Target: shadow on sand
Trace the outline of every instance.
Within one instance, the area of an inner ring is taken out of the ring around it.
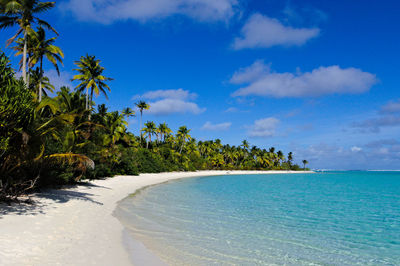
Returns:
[[[34,194],[33,197],[28,199],[28,200],[17,203],[6,204],[0,203],[0,220],[3,215],[11,214],[22,215],[30,215],[45,214],[45,207],[52,204],[53,202],[60,203],[65,203],[71,200],[79,200],[88,201],[95,204],[100,205],[104,204],[93,199],[96,195],[91,193],[85,192],[80,192],[71,190],[80,186],[89,189],[96,188],[109,189],[111,188],[96,185],[92,183],[79,183],[79,184],[66,187],[62,189],[46,189]]]

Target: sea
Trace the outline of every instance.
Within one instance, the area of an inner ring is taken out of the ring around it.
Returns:
[[[330,171],[317,173],[238,175],[212,176],[182,179],[148,187],[121,201],[116,209],[115,214],[133,237],[141,242],[165,263],[171,265],[400,265],[400,172],[366,171]]]

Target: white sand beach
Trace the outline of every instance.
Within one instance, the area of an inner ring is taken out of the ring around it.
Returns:
[[[138,176],[119,176],[103,180],[90,181],[85,184],[58,190],[49,190],[33,195],[34,205],[18,204],[8,205],[0,205],[0,265],[130,265],[134,264],[143,265],[163,264],[158,258],[154,256],[140,242],[132,242],[128,245],[124,244],[123,226],[112,214],[118,202],[130,194],[143,187],[181,178],[233,174],[263,174],[286,173],[305,173],[303,172],[281,171],[199,171],[197,172],[163,173],[155,174],[142,174]]]

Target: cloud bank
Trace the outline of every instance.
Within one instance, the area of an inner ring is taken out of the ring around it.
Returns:
[[[107,24],[123,20],[133,20],[143,22],[151,20],[165,18],[176,15],[182,15],[201,22],[206,22],[227,21],[235,15],[238,4],[238,0],[70,0],[60,4],[60,10],[66,10],[70,12],[81,21],[89,21]]]
[[[396,101],[391,101],[381,107],[377,115],[374,117],[361,121],[354,122],[352,125],[354,128],[358,128],[362,133],[379,133],[383,127],[396,127],[400,126],[400,98]]]
[[[265,118],[257,120],[254,123],[249,129],[248,134],[251,137],[271,137],[275,135],[275,132],[277,127],[280,122],[279,120],[273,117],[268,117],[270,118]]]
[[[278,98],[289,97],[315,97],[330,94],[356,94],[368,91],[373,85],[377,83],[377,79],[375,75],[356,68],[342,68],[336,65],[325,67],[322,66],[309,72],[301,73],[292,73],[286,72],[282,73],[272,72],[269,66],[259,60],[254,63],[249,67],[238,70],[232,77],[230,82],[234,84],[245,84],[245,86],[232,93],[232,97],[253,95],[260,96],[270,96]]]
[[[133,98],[141,98],[150,100],[154,100],[149,102],[150,108],[148,111],[148,113],[156,115],[168,115],[176,113],[184,114],[185,113],[199,114],[205,111],[207,108],[200,108],[196,103],[191,100],[197,99],[197,94],[189,92],[188,90],[179,89],[175,90],[159,90],[151,91],[147,92],[142,95],[138,95]]]
[[[202,130],[217,131],[222,131],[227,130],[231,127],[232,123],[231,122],[227,122],[216,124],[212,124],[212,123],[208,121],[202,126]]]
[[[283,25],[281,22],[276,19],[272,18],[256,13],[250,17],[241,30],[241,36],[236,38],[233,44],[233,48],[237,50],[247,48],[267,48],[278,45],[289,46],[299,46],[304,44],[309,40],[319,35],[320,31],[318,28],[295,28]]]

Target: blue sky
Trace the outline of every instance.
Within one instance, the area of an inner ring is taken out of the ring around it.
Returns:
[[[273,146],[286,152],[293,151],[297,160],[308,159],[311,167],[337,169],[400,169],[400,103],[398,89],[400,69],[400,42],[398,13],[400,3],[393,1],[263,0],[74,0],[57,1],[57,8],[46,15],[46,19],[61,33],[57,43],[65,52],[64,66],[60,77],[46,64],[46,73],[56,85],[70,84],[74,60],[87,53],[97,55],[106,69],[105,74],[115,79],[110,84],[112,89],[108,101],[102,97],[96,99],[97,103],[106,103],[113,111],[132,106],[139,98],[150,102],[152,109],[144,114],[144,120],[167,122],[174,131],[182,124],[192,129],[191,135],[200,140],[220,138],[223,142],[238,145],[245,138],[252,144],[265,148]],[[130,121],[130,130],[137,134],[139,126],[137,118]],[[0,41],[4,42],[14,29],[0,33]]]

